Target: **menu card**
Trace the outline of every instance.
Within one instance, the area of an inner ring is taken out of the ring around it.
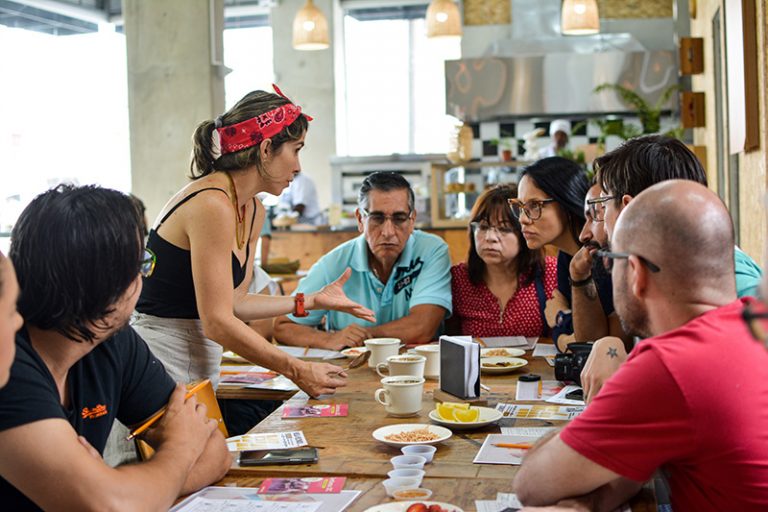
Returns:
[[[322,404],[318,405],[285,405],[283,409],[282,418],[286,419],[291,418],[320,417],[340,417],[348,415],[348,404]]]
[[[263,481],[258,490],[259,494],[311,493],[340,493],[343,489],[347,477],[308,477],[306,478],[268,478]]]

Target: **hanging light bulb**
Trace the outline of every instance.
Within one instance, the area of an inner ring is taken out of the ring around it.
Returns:
[[[329,42],[328,27],[327,21],[322,11],[313,4],[313,0],[307,0],[307,3],[298,12],[293,21],[293,47],[297,50],[319,50],[328,48],[330,44]]]
[[[458,7],[452,0],[432,0],[427,9],[426,17],[427,37],[431,38],[442,37],[460,37],[462,34],[461,20]]]
[[[562,5],[561,14],[561,33],[564,35],[586,35],[598,33],[600,28],[598,8],[596,0],[564,0]]]

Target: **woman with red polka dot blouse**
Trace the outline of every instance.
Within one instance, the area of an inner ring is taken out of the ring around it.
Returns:
[[[555,257],[544,257],[542,249],[533,250],[528,248],[523,238],[518,220],[513,216],[506,200],[516,197],[516,187],[512,185],[500,185],[484,192],[478,199],[473,207],[469,229],[470,246],[467,262],[452,266],[453,316],[446,327],[449,333],[483,337],[498,336],[539,336],[546,333],[546,325],[543,319],[543,310],[557,283]]]

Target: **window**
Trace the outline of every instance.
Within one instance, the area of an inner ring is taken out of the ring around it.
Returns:
[[[225,91],[226,109],[228,110],[248,92],[259,89],[271,92],[274,79],[272,28],[267,25],[247,28],[227,29],[223,32],[224,44],[224,61],[226,66],[233,70],[225,77]]]
[[[3,66],[8,71],[0,82],[0,149],[3,159],[1,174],[2,188],[0,195],[0,233],[9,231],[23,209],[39,193],[61,182],[84,184],[94,183],[124,191],[130,191],[130,162],[125,39],[110,25],[104,25],[96,32],[86,34],[59,36],[0,26],[0,47],[17,51],[3,51]],[[7,250],[7,243],[3,242],[2,248]]]
[[[425,5],[410,8],[386,9],[366,9],[348,10],[344,17],[344,58],[342,86],[345,95],[338,125],[338,153],[350,155],[382,155],[394,153],[445,153],[448,148],[449,129],[455,121],[445,114],[445,89],[444,60],[460,58],[460,40],[427,40],[424,16]]]

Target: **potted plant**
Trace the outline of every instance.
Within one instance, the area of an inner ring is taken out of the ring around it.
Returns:
[[[516,139],[512,138],[512,136],[506,132],[502,132],[500,138],[491,139],[491,143],[497,146],[501,151],[501,157],[503,161],[512,161],[512,153],[517,143]]]
[[[592,92],[597,93],[607,90],[612,90],[616,92],[622,100],[632,106],[635,110],[639,118],[642,125],[642,134],[647,134],[658,133],[660,130],[660,122],[662,107],[668,102],[672,95],[680,89],[679,84],[673,84],[664,89],[659,98],[654,105],[650,105],[646,100],[634,91],[618,84],[604,83],[597,86]],[[627,135],[622,138],[631,138],[640,134],[623,134],[615,133],[620,136]]]

